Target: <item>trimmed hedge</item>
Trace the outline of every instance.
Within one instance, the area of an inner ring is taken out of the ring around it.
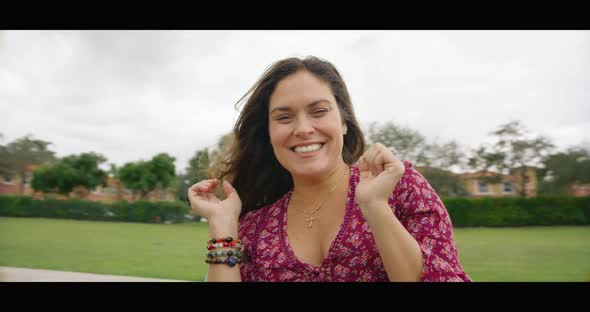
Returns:
[[[139,201],[131,203],[123,201],[112,204],[108,204],[97,202],[74,199],[65,200],[49,199],[40,200],[25,196],[0,196],[0,216],[24,217],[59,218],[66,219],[108,221],[142,222],[145,223],[182,223],[186,218],[184,217],[190,213],[190,208],[187,204],[180,202],[157,202]]]
[[[505,197],[501,198],[463,198],[451,197],[442,199],[449,213],[454,227],[475,227],[480,226],[489,227],[545,225],[590,225],[590,197],[541,196],[533,198]],[[84,220],[136,222],[153,223],[180,223],[185,221],[185,215],[190,215],[190,208],[187,203],[179,202],[154,202],[140,201],[131,203],[124,201],[110,204],[72,199],[68,200],[47,199],[39,200],[24,196],[0,196],[0,216],[58,218]]]
[[[533,198],[507,197],[497,198],[446,198],[442,199],[449,213],[454,227],[466,227],[483,226],[487,227],[545,225],[590,225],[590,197],[543,196]]]

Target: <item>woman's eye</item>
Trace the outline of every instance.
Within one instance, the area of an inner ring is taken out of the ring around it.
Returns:
[[[327,112],[327,109],[320,109],[313,111],[313,114],[319,114]]]
[[[281,121],[283,120],[286,120],[290,118],[290,116],[286,115],[283,115],[279,116],[275,119]]]

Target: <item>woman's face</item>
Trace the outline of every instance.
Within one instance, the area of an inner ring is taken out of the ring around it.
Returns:
[[[329,173],[336,166],[342,161],[343,136],[346,130],[346,126],[342,119],[335,99],[328,84],[307,71],[301,70],[285,78],[279,82],[270,98],[269,107],[269,130],[271,143],[276,157],[282,166],[294,176],[312,177]]]

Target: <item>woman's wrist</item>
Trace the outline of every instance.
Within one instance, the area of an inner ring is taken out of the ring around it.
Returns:
[[[366,202],[362,203],[359,203],[359,207],[365,218],[366,219],[372,216],[377,215],[382,215],[383,212],[391,210],[390,208],[387,200],[376,200],[374,201]]]
[[[237,238],[238,230],[238,221],[237,219],[222,217],[216,217],[208,220],[209,226],[209,233],[212,238],[230,237]]]

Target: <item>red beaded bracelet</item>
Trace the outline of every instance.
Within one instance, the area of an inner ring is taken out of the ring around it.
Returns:
[[[208,242],[209,245],[212,245],[216,243],[238,243],[242,242],[238,239],[235,239],[229,236],[227,237],[219,238],[217,239],[213,238],[210,240]]]
[[[212,250],[218,248],[228,247],[241,248],[243,244],[239,243],[230,242],[232,243],[224,243],[226,242],[222,243],[209,244],[207,247],[208,250]]]

